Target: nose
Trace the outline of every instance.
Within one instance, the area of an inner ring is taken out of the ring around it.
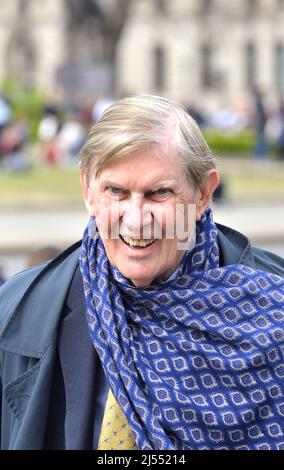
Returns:
[[[143,238],[143,235],[147,226],[151,225],[151,211],[150,206],[144,203],[143,197],[138,196],[132,198],[126,203],[124,208],[122,221],[128,233],[135,237]]]

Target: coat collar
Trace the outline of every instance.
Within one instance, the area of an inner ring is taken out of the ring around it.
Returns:
[[[249,266],[255,269],[255,264],[253,255],[251,245],[247,237],[237,231],[233,229],[217,223],[218,234],[217,235],[220,253],[220,261],[223,266],[235,264],[241,264]]]
[[[69,312],[75,310],[80,305],[85,304],[85,298],[84,291],[82,274],[81,273],[79,264],[78,264],[71,282],[69,290],[67,294],[66,300],[65,302],[69,310]]]

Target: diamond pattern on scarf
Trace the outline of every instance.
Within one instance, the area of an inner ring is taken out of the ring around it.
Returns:
[[[89,237],[87,228],[84,235],[81,256],[81,268],[84,280],[87,315],[90,333],[115,396],[126,416],[138,448],[144,450],[231,449],[284,449],[283,423],[284,413],[283,383],[284,379],[283,354],[284,350],[283,310],[284,281],[281,277],[242,265],[219,266],[217,230],[209,209],[197,225],[196,245],[192,252],[186,253],[174,279],[155,284],[146,289],[137,289],[109,263],[101,239]]]

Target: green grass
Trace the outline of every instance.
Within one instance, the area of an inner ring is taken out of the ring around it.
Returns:
[[[268,176],[262,175],[257,175],[248,173],[242,176],[238,175],[223,174],[223,176],[226,183],[227,191],[227,195],[230,200],[241,201],[284,201],[284,175],[272,175]]]
[[[267,201],[284,202],[284,165],[278,164],[272,161],[262,163],[246,160],[233,160],[221,157],[219,167],[220,174],[224,181],[226,186],[226,195],[230,200],[238,202],[239,201],[263,202]]]
[[[38,206],[55,205],[83,206],[80,186],[78,169],[46,168],[35,168],[23,173],[8,173],[0,170],[0,206],[12,205],[22,206],[33,205]],[[222,177],[226,185],[226,196],[233,201],[284,201],[284,166],[275,164],[275,162],[260,164],[250,161],[242,159],[231,159],[226,157],[220,159],[219,169]]]
[[[204,133],[205,138],[209,146],[212,151],[224,155],[237,154],[246,157],[247,154],[251,153],[254,147],[255,143],[255,137],[254,132],[249,130],[236,134],[228,133],[220,131],[212,130],[205,130]]]
[[[24,173],[14,173],[0,172],[0,205],[12,204],[28,205],[63,204],[79,204],[82,202],[81,191],[79,181],[79,173],[77,169],[41,168],[31,169]]]

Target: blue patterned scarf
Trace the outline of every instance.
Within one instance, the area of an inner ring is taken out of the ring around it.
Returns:
[[[151,286],[146,289],[136,288],[109,263],[102,241],[99,236],[90,235],[91,221],[84,234],[81,255],[81,269],[83,276],[89,330],[111,388],[131,427],[138,448],[142,450],[233,449],[284,449],[284,398],[283,394],[284,372],[283,354],[284,350],[284,280],[278,276],[238,264],[220,267],[216,225],[213,221],[211,210],[208,210],[197,225],[197,243],[192,251],[185,254],[174,278]]]

